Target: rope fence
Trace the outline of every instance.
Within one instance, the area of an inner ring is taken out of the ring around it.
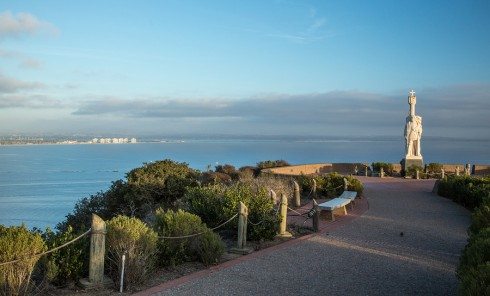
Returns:
[[[32,256],[31,257],[18,259],[6,262],[0,263],[0,266],[17,263],[18,262],[32,260],[32,259],[46,255],[61,249],[77,241],[83,237],[91,233],[91,229],[90,229],[85,232],[79,236],[69,241],[64,244],[42,253],[36,254]]]
[[[163,239],[181,239],[193,237],[201,235],[207,232],[208,231],[204,231],[198,233],[180,236],[158,236],[158,238]],[[222,227],[230,222],[238,216],[238,213],[237,213],[231,217],[231,218],[219,225],[209,230],[213,231],[221,227]]]

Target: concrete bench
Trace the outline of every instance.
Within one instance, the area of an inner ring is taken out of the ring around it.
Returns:
[[[329,219],[333,221],[335,220],[334,213],[335,210],[340,210],[344,215],[347,214],[346,205],[350,203],[352,201],[349,199],[345,198],[341,198],[339,197],[323,203],[319,204],[318,206],[320,210],[326,210],[329,215]]]
[[[345,191],[337,198],[341,198],[348,199],[351,201],[351,208],[352,210],[352,206],[355,204],[355,200],[357,196],[357,192],[355,191]]]

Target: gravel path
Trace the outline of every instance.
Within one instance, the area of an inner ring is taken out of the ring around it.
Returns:
[[[457,204],[431,193],[434,181],[394,179],[360,178],[365,184],[365,195],[369,202],[369,209],[359,218],[330,232],[311,237],[298,243],[234,265],[161,292],[158,295],[366,295],[456,295],[458,282],[455,273],[461,250],[465,246],[467,237],[466,230],[470,222],[469,212]]]

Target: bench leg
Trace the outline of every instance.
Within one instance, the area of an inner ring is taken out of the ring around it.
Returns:
[[[335,221],[334,213],[333,209],[332,211],[327,210],[326,213],[327,211],[327,219],[329,219],[331,221]]]
[[[342,207],[343,213],[345,216],[347,213],[346,206],[344,206]]]

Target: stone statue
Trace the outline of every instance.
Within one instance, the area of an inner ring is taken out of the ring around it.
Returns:
[[[411,90],[408,97],[408,103],[410,107],[409,114],[406,118],[406,122],[404,134],[405,140],[405,157],[402,161],[404,164],[404,169],[406,169],[412,165],[423,167],[423,163],[421,151],[421,138],[423,129],[422,128],[422,117],[417,115],[415,111],[416,99],[415,91]]]
[[[406,156],[421,156],[421,152],[420,141],[422,133],[422,118],[419,116],[410,116],[406,118],[405,134],[404,132],[406,143]]]

